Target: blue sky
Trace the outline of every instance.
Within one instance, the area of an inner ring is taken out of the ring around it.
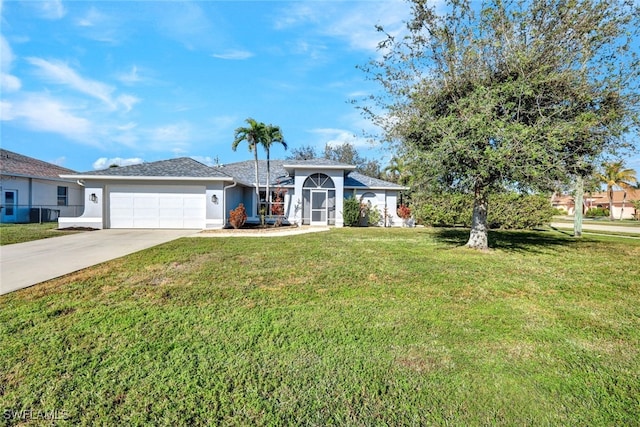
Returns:
[[[290,149],[311,144],[320,154],[326,144],[353,143],[362,155],[386,163],[392,155],[388,148],[369,144],[363,134],[376,131],[348,101],[380,90],[357,67],[377,55],[376,47],[382,36],[374,30],[377,23],[393,34],[400,32],[409,14],[409,6],[403,0],[317,1],[128,1],[0,0],[0,44],[1,66],[0,130],[1,147],[82,172],[111,165],[189,156],[208,164],[252,159],[244,144],[235,153],[230,148],[235,127],[244,126],[246,117],[281,126]],[[284,158],[287,154],[280,146],[272,150],[272,158]],[[640,172],[640,155],[625,162]]]
[[[179,1],[1,1],[2,106],[1,147],[82,172],[111,165],[189,156],[211,165],[217,157],[222,164],[252,158],[244,144],[235,153],[230,149],[234,131],[247,117],[281,126],[290,149],[311,144],[321,153],[326,143],[352,142],[363,155],[386,163],[391,154],[380,147],[370,145],[362,135],[373,128],[348,101],[378,89],[357,67],[376,55],[376,46],[381,38],[374,25],[382,24],[391,31],[397,31],[408,16],[408,5],[401,1]],[[284,158],[287,154],[281,146],[272,150],[272,158]]]

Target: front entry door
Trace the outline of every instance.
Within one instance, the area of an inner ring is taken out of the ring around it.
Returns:
[[[3,214],[3,221],[8,222],[15,222],[17,219],[17,191],[13,190],[5,190],[3,193],[3,199],[2,203],[3,209],[2,216]]]
[[[327,226],[327,199],[328,198],[326,190],[311,190],[311,218],[310,225],[315,226]]]

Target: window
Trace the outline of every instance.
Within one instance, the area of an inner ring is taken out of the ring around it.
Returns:
[[[60,206],[67,206],[68,204],[68,187],[58,186],[57,189],[57,205]]]

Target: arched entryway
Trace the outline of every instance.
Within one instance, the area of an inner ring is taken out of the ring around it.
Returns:
[[[306,178],[303,184],[303,202],[302,223],[306,225],[318,226],[335,225],[336,197],[336,192],[333,180],[325,174],[319,173],[315,173]]]

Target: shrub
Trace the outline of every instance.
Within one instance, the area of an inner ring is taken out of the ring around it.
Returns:
[[[284,195],[283,193],[287,190],[282,190],[278,188],[275,192],[275,197],[271,206],[271,214],[273,215],[280,216],[284,215]]]
[[[522,195],[515,193],[502,193],[491,196],[488,218],[490,227],[496,229],[529,229],[550,223],[554,214],[554,210],[546,196],[542,195]]]
[[[410,207],[406,205],[402,204],[398,207],[397,211],[397,215],[401,218],[403,219],[407,219],[411,218],[412,213]]]
[[[360,202],[354,197],[349,197],[344,200],[343,209],[343,218],[345,226],[358,226],[360,219],[361,209]]]
[[[450,194],[442,194],[430,196],[421,202],[416,200],[414,204],[416,220],[420,223],[433,226],[453,226],[457,225],[470,226],[472,215],[472,208],[473,200],[471,195],[456,193]]]
[[[610,215],[610,213],[609,209],[598,207],[596,208],[591,208],[586,211],[585,216],[586,217],[592,218],[599,217],[606,217]]]
[[[501,193],[491,195],[489,199],[489,209],[487,221],[491,229],[527,229],[546,224],[551,221],[554,211],[546,197],[542,195],[522,195],[515,193]],[[461,225],[467,227],[471,225],[473,206],[473,196],[469,194],[451,193],[453,194],[442,194],[430,196],[421,202],[413,202],[419,205],[416,214],[417,220],[425,225],[440,226],[452,226]]]
[[[373,226],[379,226],[382,220],[382,215],[377,206],[375,206],[371,207],[369,204],[368,209],[368,225]]]
[[[242,202],[234,210],[229,211],[229,218],[228,223],[235,229],[242,227],[245,223],[247,218],[246,211]]]

